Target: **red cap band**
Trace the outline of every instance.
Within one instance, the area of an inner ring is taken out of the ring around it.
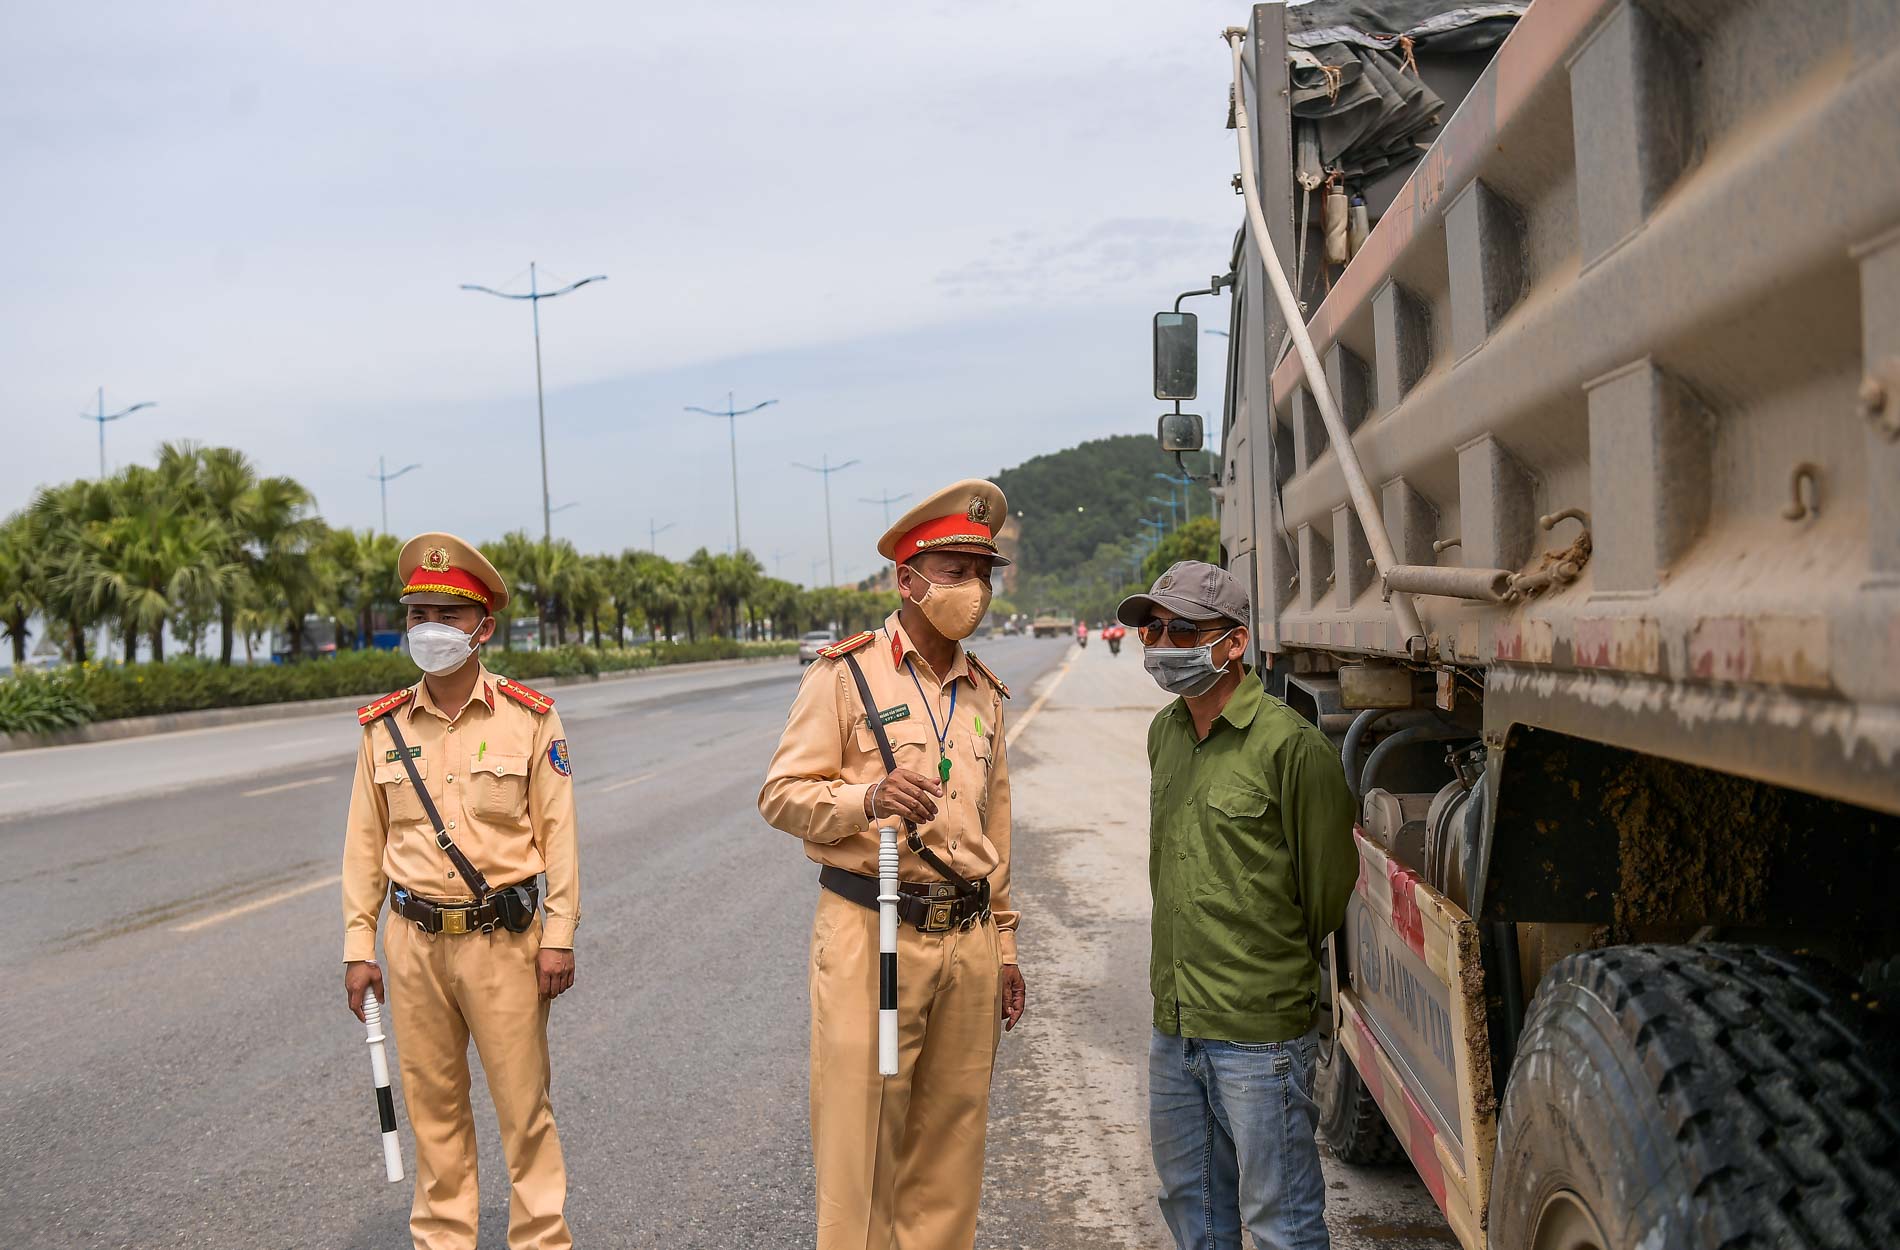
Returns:
[[[899,564],[919,553],[957,545],[975,546],[992,553],[997,552],[994,539],[987,525],[971,521],[965,514],[956,514],[928,520],[904,534],[895,544],[893,559]]]
[[[460,596],[479,603],[486,609],[492,610],[492,602],[489,590],[482,581],[470,572],[454,567],[437,570],[419,566],[412,570],[402,591],[402,595],[417,593],[440,593]]]

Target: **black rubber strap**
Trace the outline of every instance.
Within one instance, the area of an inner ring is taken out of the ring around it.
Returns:
[[[477,900],[485,899],[492,892],[487,879],[467,858],[449,836],[437,809],[419,774],[413,758],[392,713],[386,713],[383,719],[417,795],[436,834],[436,843],[462,875]]]
[[[887,775],[896,770],[895,756],[866,679],[854,655],[848,653],[843,657],[852,674],[864,709],[866,721],[876,740]],[[907,835],[907,845],[929,867],[955,888],[960,895],[973,896],[978,893],[978,887],[958,873],[923,843],[920,833],[907,818],[903,821]]]

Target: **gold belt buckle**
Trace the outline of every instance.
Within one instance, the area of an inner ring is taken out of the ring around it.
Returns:
[[[468,933],[468,911],[464,908],[444,908],[439,913],[442,919],[442,933],[456,935]]]
[[[952,927],[953,902],[934,902],[929,905],[928,914],[928,932],[946,932]]]

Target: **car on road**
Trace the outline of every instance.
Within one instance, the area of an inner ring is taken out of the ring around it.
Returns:
[[[807,631],[799,640],[799,660],[802,666],[815,662],[820,649],[839,640],[836,632],[828,629]]]

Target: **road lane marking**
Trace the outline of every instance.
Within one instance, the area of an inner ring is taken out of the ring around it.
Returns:
[[[1021,719],[1005,733],[1005,748],[1013,744],[1047,702],[1068,672],[1075,660],[1072,656],[1065,660],[1048,685],[1032,704]]]
[[[0,782],[0,790],[11,788],[26,784],[25,779],[19,780]]]
[[[290,782],[249,790],[242,792],[242,797],[258,797],[320,784],[328,783],[337,779],[333,774],[319,777]]]
[[[608,793],[637,784],[644,781],[649,780],[657,774],[649,772],[619,781],[601,788],[598,793]]]
[[[314,891],[338,884],[342,878],[340,873],[321,880],[305,883],[175,927],[173,931],[179,933],[193,932]]]

